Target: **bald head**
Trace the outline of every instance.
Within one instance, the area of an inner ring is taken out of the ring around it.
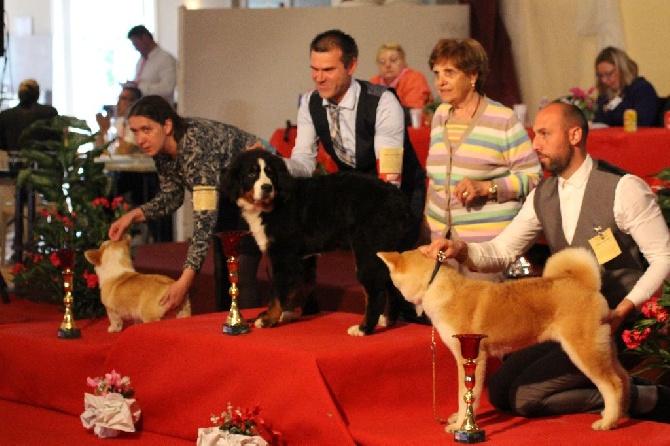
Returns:
[[[561,102],[552,102],[538,112],[533,128],[535,135],[533,142],[533,146],[544,169],[555,175],[559,175],[566,179],[570,177],[582,164],[586,158],[586,138],[588,131],[588,124],[581,110],[574,105]]]

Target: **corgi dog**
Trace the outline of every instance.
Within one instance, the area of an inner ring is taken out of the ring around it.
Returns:
[[[99,280],[101,300],[106,309],[110,324],[107,332],[120,332],[123,328],[124,320],[138,320],[142,322],[150,322],[162,319],[166,313],[166,307],[160,304],[160,300],[174,280],[167,276],[155,274],[141,274],[134,269],[130,254],[130,245],[131,237],[127,234],[121,241],[106,241],[97,249],[92,249],[85,251],[85,257],[94,267]],[[190,301],[187,295],[177,311],[176,318],[187,317],[191,315]]]

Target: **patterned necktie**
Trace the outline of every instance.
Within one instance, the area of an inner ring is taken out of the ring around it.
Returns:
[[[340,131],[340,125],[339,121],[340,107],[331,103],[328,107],[331,120],[330,125],[330,132],[334,150],[338,158],[347,165],[354,167],[355,165],[354,161],[349,153],[345,149],[342,141],[342,137]]]

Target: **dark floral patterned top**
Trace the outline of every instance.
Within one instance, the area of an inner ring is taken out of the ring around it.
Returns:
[[[153,156],[160,182],[160,189],[156,196],[146,204],[140,206],[147,220],[154,220],[174,213],[183,204],[186,189],[193,193],[194,187],[209,186],[219,190],[223,172],[233,157],[252,144],[262,140],[254,135],[227,124],[200,118],[186,118],[188,126],[184,135],[178,143],[178,155],[175,160],[163,153]],[[193,210],[193,233],[184,266],[199,271],[206,255],[216,226],[218,211],[218,201],[214,200],[215,205],[207,210]]]

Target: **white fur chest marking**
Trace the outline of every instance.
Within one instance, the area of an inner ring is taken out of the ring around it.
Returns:
[[[245,219],[249,225],[251,231],[259,247],[262,252],[266,252],[268,242],[263,223],[259,212],[250,212],[243,209],[243,215]]]
[[[263,188],[263,186],[273,186],[271,179],[266,175],[265,171],[266,165],[265,160],[261,159],[258,159],[259,170],[259,174],[258,179],[254,182],[253,189],[253,196],[254,200],[259,200],[265,198]]]

